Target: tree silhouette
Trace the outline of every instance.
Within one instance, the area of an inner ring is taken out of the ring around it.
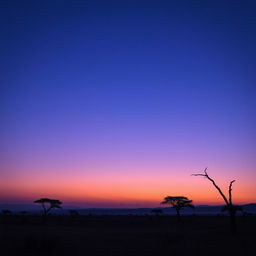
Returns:
[[[26,211],[20,211],[19,214],[23,216],[27,215],[29,213]]]
[[[77,210],[71,209],[69,210],[69,214],[72,218],[76,218],[75,217],[79,216],[79,212]]]
[[[160,203],[163,204],[171,204],[172,206],[176,211],[177,217],[179,222],[181,220],[180,215],[180,210],[185,207],[194,208],[194,205],[192,204],[192,200],[190,200],[186,197],[182,196],[169,196],[165,197],[163,202]]]
[[[223,199],[226,205],[222,208],[222,211],[228,211],[230,218],[230,225],[231,231],[234,235],[236,232],[237,227],[236,222],[236,212],[238,211],[242,211],[242,207],[240,206],[234,205],[232,199],[232,186],[235,181],[235,180],[230,181],[229,187],[228,190],[228,199],[225,195],[220,188],[213,179],[209,176],[207,172],[207,168],[205,168],[204,171],[204,173],[196,174],[191,174],[194,176],[202,176],[206,178],[210,181],[211,181],[214,187],[216,188]]]
[[[42,205],[43,211],[43,216],[45,216],[46,217],[52,209],[57,208],[61,208],[61,206],[62,202],[58,200],[54,199],[44,198],[40,198],[42,199],[39,199],[35,201],[34,202],[34,203],[38,203]],[[48,208],[47,206],[48,204]]]
[[[154,216],[159,216],[163,213],[162,209],[156,208],[154,209],[153,209],[150,211],[156,215]]]
[[[1,211],[2,215],[7,216],[8,216],[12,215],[12,211],[7,209],[5,209]]]

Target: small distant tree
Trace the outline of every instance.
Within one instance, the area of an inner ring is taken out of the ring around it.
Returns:
[[[27,215],[29,213],[26,211],[20,211],[19,214],[23,216]]]
[[[156,208],[154,209],[153,209],[150,211],[156,215],[156,216],[160,216],[163,212],[162,209]]]
[[[165,197],[163,202],[160,203],[163,204],[170,204],[176,211],[177,217],[179,222],[181,219],[180,214],[180,210],[185,207],[194,208],[194,205],[192,204],[192,200],[190,200],[186,197],[182,196],[169,196]]]
[[[8,216],[12,215],[12,211],[7,209],[5,209],[1,211],[2,215],[7,216]]]
[[[69,214],[72,218],[76,218],[75,217],[79,216],[79,212],[77,210],[71,209],[69,210]]]
[[[41,204],[41,205],[43,209],[43,216],[46,217],[52,209],[57,208],[61,208],[61,206],[62,202],[59,200],[46,198],[43,198],[39,199],[33,202],[36,203]]]
[[[221,189],[216,183],[215,180],[210,177],[207,172],[207,168],[205,168],[204,171],[204,173],[196,174],[191,174],[194,176],[202,176],[208,179],[218,191],[221,196],[223,199],[226,205],[222,208],[222,211],[228,211],[230,218],[230,225],[231,231],[233,234],[236,233],[237,226],[236,223],[236,212],[238,211],[242,211],[242,207],[240,206],[234,205],[232,199],[232,186],[235,181],[235,180],[230,181],[230,183],[228,189],[228,199],[225,195]]]

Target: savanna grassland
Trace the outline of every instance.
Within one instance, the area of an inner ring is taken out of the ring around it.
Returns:
[[[173,255],[251,255],[255,255],[256,249],[256,216],[248,216],[238,217],[238,233],[235,235],[230,235],[228,218],[224,216],[184,216],[179,224],[175,216],[79,216],[75,217],[65,216],[49,216],[46,223],[42,223],[41,216],[1,216],[1,222],[0,245],[1,255],[7,256],[18,255],[40,255],[54,256],[57,255],[69,255],[73,256],[80,255]]]

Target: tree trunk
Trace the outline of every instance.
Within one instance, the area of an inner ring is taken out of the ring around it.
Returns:
[[[232,234],[236,234],[237,230],[236,217],[234,210],[231,209],[229,212],[230,218],[230,229]]]
[[[177,221],[180,222],[181,222],[180,210],[176,208],[177,217]]]

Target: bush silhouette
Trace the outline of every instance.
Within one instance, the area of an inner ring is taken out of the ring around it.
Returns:
[[[1,211],[2,215],[7,216],[12,215],[12,211],[7,209],[5,209]]]
[[[69,211],[69,215],[73,218],[74,218],[80,215],[78,211],[76,210],[70,209]]]
[[[154,216],[159,216],[163,213],[162,209],[156,208],[154,209],[153,209],[150,211],[156,215]]]
[[[20,211],[19,214],[23,216],[27,215],[29,213],[26,211]]]

